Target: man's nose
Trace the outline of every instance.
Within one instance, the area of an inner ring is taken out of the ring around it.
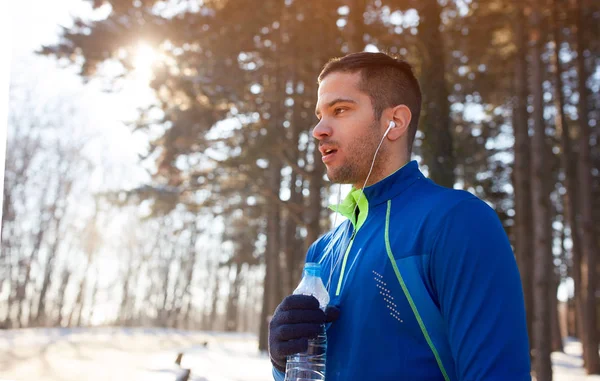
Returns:
[[[322,140],[331,136],[332,132],[331,126],[330,128],[327,123],[325,123],[323,119],[313,128],[312,134],[315,139]]]

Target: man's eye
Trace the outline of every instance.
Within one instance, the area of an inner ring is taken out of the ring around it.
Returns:
[[[346,109],[344,108],[339,107],[341,108],[335,108],[334,111],[334,115],[337,115],[343,112],[344,111],[346,111]]]

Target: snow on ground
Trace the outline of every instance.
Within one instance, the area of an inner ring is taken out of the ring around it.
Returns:
[[[267,354],[258,353],[255,335],[140,328],[92,328],[88,329],[29,329],[0,331],[0,381],[101,381],[113,380],[140,381],[173,381],[178,370],[174,363],[177,353],[184,352],[182,367],[192,369],[191,381],[267,381],[271,379],[271,369]],[[600,376],[586,376],[582,368],[581,345],[570,338],[565,347],[565,353],[553,353],[554,381],[600,381]]]
[[[566,340],[564,348],[564,353],[558,352],[552,353],[552,358],[554,374],[553,381],[600,381],[600,376],[586,376],[583,366],[583,361],[581,357],[582,348],[580,343],[573,339],[570,338]]]
[[[255,335],[200,332],[161,329],[95,328],[90,329],[28,329],[0,331],[0,380],[29,381],[94,381],[98,380],[155,381],[173,381],[176,369],[174,362],[178,352],[184,352],[182,367],[192,369],[191,381],[203,381],[268,380],[271,376],[270,363],[266,355],[258,353]]]

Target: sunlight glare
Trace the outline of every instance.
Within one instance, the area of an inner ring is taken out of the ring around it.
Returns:
[[[152,77],[153,71],[153,65],[157,58],[157,54],[155,50],[149,45],[147,43],[141,42],[137,48],[132,62],[135,70],[136,79],[141,82],[148,83]]]
[[[144,41],[140,41],[137,45],[133,47],[129,59],[132,66],[132,70],[129,74],[125,86],[121,89],[121,93],[126,101],[119,104],[121,109],[125,119],[129,119],[136,118],[139,107],[148,105],[155,100],[154,93],[151,88],[151,82],[154,78],[154,69],[157,62],[163,60],[163,56],[154,48],[149,44]]]

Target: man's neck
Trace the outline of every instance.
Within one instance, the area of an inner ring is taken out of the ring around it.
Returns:
[[[368,187],[377,183],[381,181],[395,173],[406,165],[411,160],[405,159],[404,160],[394,161],[395,162],[390,161],[388,165],[382,171],[378,171],[378,173],[373,172],[369,178],[367,183],[364,187]],[[361,189],[365,183],[365,178],[359,183],[353,185],[353,189]]]

